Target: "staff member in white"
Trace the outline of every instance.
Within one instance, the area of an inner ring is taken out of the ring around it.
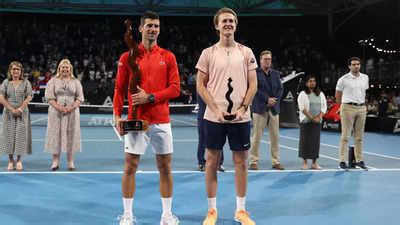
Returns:
[[[361,61],[359,57],[353,57],[348,60],[348,65],[350,72],[342,76],[337,82],[335,95],[337,103],[341,104],[340,110],[342,131],[339,150],[340,160],[339,168],[343,169],[347,169],[347,165],[345,161],[345,157],[349,139],[354,126],[354,131],[355,153],[356,165],[364,169],[366,169],[362,153],[364,129],[367,110],[366,111],[365,99],[366,91],[369,86],[369,79],[367,75],[360,73]]]

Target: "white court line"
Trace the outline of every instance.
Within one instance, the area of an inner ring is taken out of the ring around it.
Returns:
[[[120,140],[114,139],[82,139],[81,142],[120,142]],[[32,139],[33,142],[44,142],[45,139]]]
[[[332,157],[322,154],[319,154],[320,157],[323,158],[334,160],[334,161],[339,162],[339,159]],[[298,152],[298,150],[299,149],[295,148],[288,146],[280,144],[279,146],[286,149]],[[263,140],[260,142],[264,143],[269,144],[271,143]],[[368,165],[368,168],[373,169],[378,169],[374,167]]]
[[[400,160],[400,157],[396,157],[383,154],[374,153],[372,152],[364,151],[362,152],[368,155],[371,155],[380,157],[385,158],[397,160]],[[300,141],[299,140],[299,138],[296,138],[288,136],[280,135],[280,137],[290,140]],[[331,147],[332,148],[339,149],[339,146],[332,145],[324,143],[320,143],[321,146]]]
[[[42,116],[44,117],[34,120],[32,120],[31,123],[32,124],[36,123],[40,121],[46,120],[49,118],[46,116]]]
[[[325,158],[333,160],[339,162],[339,159],[328,156],[320,153],[319,155],[321,158]],[[279,146],[290,150],[298,152],[299,150],[296,148],[295,148],[288,146],[280,144],[279,145]],[[262,140],[261,142],[263,143],[270,144],[269,140],[268,142],[263,140]],[[378,169],[374,167],[373,167],[369,165],[368,164],[368,168],[373,169]]]
[[[280,144],[279,145],[280,147],[290,150],[298,152],[298,150],[299,149],[295,148],[288,146]],[[334,158],[323,154],[319,154],[321,158],[323,158],[330,159],[336,161],[340,161],[336,158]],[[260,141],[263,143],[270,144],[270,142],[264,141]]]
[[[120,141],[122,141],[122,137],[121,136],[118,132],[115,126],[112,126],[115,133],[119,140]]]
[[[400,172],[400,168],[387,168],[385,169],[371,169],[367,170],[357,169],[346,170],[336,169],[309,170],[303,170],[299,169],[293,170],[267,170],[247,171],[250,173],[310,173],[333,172]],[[65,171],[59,171],[55,172],[49,171],[24,171],[20,172],[14,171],[9,172],[0,172],[0,175],[17,174],[78,174],[76,175],[83,174],[123,174],[123,171]],[[184,170],[180,171],[172,171],[173,174],[201,174],[205,173],[195,170],[191,171],[189,170]],[[158,171],[137,171],[138,174],[158,174]],[[224,172],[217,172],[220,173],[235,173],[235,170],[227,170]]]
[[[194,123],[192,123],[182,120],[175,119],[171,118],[171,121],[175,121],[188,125],[193,126],[197,126],[197,122],[196,124]]]
[[[188,120],[196,122],[196,127],[197,125],[197,123],[198,119],[196,118],[191,117],[187,116],[182,117]]]
[[[82,139],[82,142],[120,142],[119,140],[111,139]],[[180,143],[189,143],[196,142],[199,140],[195,139],[173,139],[173,142]],[[298,152],[298,149],[296,148],[285,145],[280,144],[279,146],[285,149],[286,149]],[[339,160],[333,157],[327,155],[321,154],[320,153],[321,158],[324,158],[333,160],[337,162],[339,162]],[[261,142],[266,144],[270,144],[270,142],[269,141],[261,140]],[[33,141],[41,142],[44,139],[33,139]],[[369,168],[373,169],[377,169],[375,167],[369,166]]]
[[[120,142],[120,140],[112,139],[92,139],[84,138],[86,139],[82,139],[81,142]],[[199,140],[195,139],[173,139],[173,142],[186,143],[191,143],[196,142]],[[32,139],[33,142],[44,142],[45,139]]]

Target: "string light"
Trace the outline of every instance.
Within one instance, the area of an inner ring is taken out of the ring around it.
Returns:
[[[391,54],[400,53],[400,49],[393,49],[379,48],[375,43],[375,39],[373,38],[370,39],[360,40],[359,43],[364,46],[370,46],[378,52],[383,53]],[[385,43],[389,43],[391,41],[387,39],[386,38]]]

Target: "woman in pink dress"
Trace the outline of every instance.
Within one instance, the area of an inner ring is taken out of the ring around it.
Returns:
[[[58,66],[56,76],[51,79],[47,84],[45,94],[46,99],[49,103],[48,115],[47,134],[45,145],[45,150],[53,155],[52,160],[51,170],[55,171],[59,169],[60,157],[61,152],[67,152],[67,157],[68,169],[71,171],[75,170],[74,159],[74,153],[81,151],[80,128],[80,117],[79,106],[84,100],[82,86],[78,79],[75,78],[73,74],[73,66],[67,58],[60,61]]]

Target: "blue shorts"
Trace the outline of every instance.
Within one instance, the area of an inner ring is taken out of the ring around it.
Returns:
[[[226,141],[226,137],[228,137],[229,146],[232,151],[244,151],[250,149],[250,122],[238,123],[217,123],[205,120],[206,124],[206,133],[207,131],[206,140],[206,145],[208,149],[222,150],[224,145]]]

